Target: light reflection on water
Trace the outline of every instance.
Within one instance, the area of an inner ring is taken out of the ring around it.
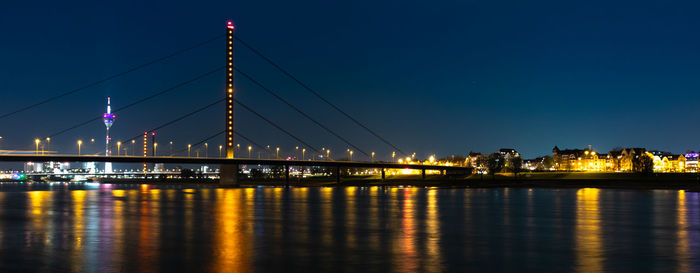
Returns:
[[[301,272],[367,272],[524,271],[573,271],[586,272],[628,270],[695,272],[699,271],[700,223],[700,201],[696,192],[580,189],[456,189],[380,187],[310,188],[248,188],[234,189],[103,185],[99,186],[51,185],[35,184],[0,185],[0,271],[135,272],[179,271],[244,272],[268,271]]]

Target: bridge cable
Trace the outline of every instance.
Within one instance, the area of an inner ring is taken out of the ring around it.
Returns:
[[[276,98],[297,112],[317,125],[329,133],[351,146],[355,149],[370,158],[370,155],[358,147],[329,128],[313,118],[289,102],[270,89],[266,87],[246,73],[242,71],[235,67],[235,71],[237,72]]]
[[[289,72],[267,57],[259,51],[243,40],[237,36],[233,37],[247,48],[281,72],[293,80],[305,89],[327,104],[364,129],[374,136],[400,153],[408,157],[408,154],[404,152],[395,145],[390,142],[363,124],[346,112],[341,109],[336,105],[331,102],[322,96]]]
[[[222,66],[215,69],[199,75],[195,77],[185,81],[179,83],[173,86],[148,96],[142,98],[132,102],[124,106],[115,109],[113,112],[116,113],[159,96],[163,95],[176,89],[211,75],[225,68]],[[90,119],[49,135],[48,137],[54,137],[58,135],[62,134],[68,131],[81,127],[97,120],[101,120],[102,116],[98,116]]]
[[[248,106],[242,103],[238,100],[234,100],[235,103],[241,106],[245,109],[257,116],[265,121],[269,124],[293,138],[307,147],[318,153],[321,153],[321,151],[302,140],[298,137],[286,130],[281,127],[265,117]]]
[[[4,114],[0,115],[0,119],[2,119],[10,116],[30,109],[47,103],[55,100],[78,92],[100,84],[114,79],[144,68],[181,54],[183,53],[197,48],[224,37],[226,35],[218,35],[214,37],[203,41],[192,46],[175,51],[169,54],[132,67],[126,70],[87,84],[41,101],[15,110]]]
[[[145,131],[150,132],[154,132],[158,130],[173,124],[179,121],[196,114],[214,106],[220,103],[225,101],[224,97],[221,99],[216,101],[195,110],[180,116],[174,119],[148,130]],[[140,134],[136,136],[125,140],[124,143],[132,141],[142,137],[143,135],[144,134]],[[112,148],[116,145],[113,141],[112,144],[111,148]],[[103,152],[98,153],[99,154]]]

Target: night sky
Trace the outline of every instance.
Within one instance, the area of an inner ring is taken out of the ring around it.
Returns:
[[[438,157],[471,152],[490,152],[505,147],[518,149],[526,158],[550,154],[552,147],[581,148],[591,145],[603,153],[615,147],[643,147],[677,153],[699,149],[700,57],[700,4],[694,2],[630,1],[359,1],[324,1],[9,1],[0,10],[0,114],[72,89],[224,33],[226,19],[235,20],[237,35],[283,66],[307,84],[407,152],[423,157],[435,153]],[[224,39],[87,90],[0,120],[0,149],[34,150],[33,141],[104,113],[107,95],[117,108],[224,64]],[[337,113],[243,47],[236,44],[236,65],[367,151],[376,151],[380,159],[389,159],[392,149]],[[114,141],[128,138],[224,97],[223,71],[118,114],[112,130]],[[243,78],[236,77],[237,98],[317,147],[330,148],[337,159],[348,147]],[[157,132],[159,144],[173,140],[177,150],[224,129],[222,104]],[[239,107],[236,112],[236,129],[264,145],[281,146],[283,154],[299,144]],[[95,138],[97,144],[83,146],[85,152],[98,152],[103,146],[105,125],[100,120],[53,138],[51,147],[61,153],[76,153],[76,140]],[[210,155],[218,153],[221,137],[210,141]]]

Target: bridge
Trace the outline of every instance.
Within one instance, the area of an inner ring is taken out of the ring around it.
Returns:
[[[0,162],[105,162],[105,172],[111,172],[111,163],[143,163],[143,172],[147,172],[147,164],[159,163],[196,164],[220,164],[220,184],[238,185],[239,165],[284,166],[286,177],[288,182],[290,167],[305,166],[315,166],[335,169],[336,182],[340,182],[340,168],[364,168],[381,169],[382,179],[385,180],[385,169],[406,169],[421,170],[423,179],[427,170],[436,170],[442,173],[469,173],[471,168],[439,164],[433,160],[426,164],[414,159],[415,154],[409,155],[382,136],[326,98],[246,42],[234,35],[235,26],[232,21],[226,21],[225,35],[220,35],[131,68],[72,90],[0,115],[0,120],[90,88],[134,72],[225,37],[225,65],[214,69],[161,91],[134,101],[122,107],[115,109],[115,112],[122,111],[205,77],[222,72],[226,85],[223,98],[164,123],[124,141],[133,145],[138,139],[140,147],[142,140],[143,154],[136,156],[133,147],[131,156],[119,155],[121,142],[115,142],[110,138],[109,131],[115,118],[108,101],[107,112],[101,117],[96,117],[36,139],[36,151],[32,154],[0,154]],[[245,72],[234,66],[234,45],[239,43],[303,88],[346,118],[392,149],[392,162],[382,162],[375,160],[375,152],[370,154],[348,139],[260,82]],[[329,149],[320,149],[276,123],[272,119],[261,114],[251,107],[235,99],[234,73],[240,75],[320,128],[331,136],[346,144],[348,148],[349,160],[331,160]],[[241,138],[269,154],[275,153],[269,147],[261,145],[251,138],[234,129],[234,107],[240,107],[254,115],[300,144],[302,148],[302,160],[283,160],[276,153],[274,159],[237,158],[234,153],[237,149],[234,139]],[[224,102],[225,118],[224,130],[187,146],[188,157],[176,155],[185,150],[171,151],[170,156],[157,156],[156,150],[155,133],[158,130]],[[100,120],[105,123],[107,131],[104,154],[82,155],[80,151],[82,140],[77,141],[78,155],[45,153],[38,150],[42,141],[50,143],[51,139],[75,129]],[[219,146],[219,157],[190,157],[190,149],[194,146],[208,145],[208,141],[222,135],[224,139],[224,145]],[[306,160],[303,155],[308,150],[325,156],[325,160]],[[352,156],[355,151],[367,157],[368,161],[353,161]],[[400,158],[407,158],[406,163],[401,159],[393,163],[397,152]],[[116,145],[117,155],[112,154]]]

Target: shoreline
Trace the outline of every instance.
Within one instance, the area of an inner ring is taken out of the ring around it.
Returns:
[[[379,176],[373,175],[341,177],[341,183],[337,184],[333,177],[290,178],[288,185],[282,178],[241,179],[239,187],[255,187],[262,186],[279,187],[288,186],[299,187],[374,186],[397,187],[428,187],[451,188],[585,188],[653,190],[654,189],[700,191],[700,175],[696,173],[674,173],[652,174],[647,175],[627,173],[553,173],[523,173],[516,177],[512,174],[482,175],[456,176],[428,175],[425,180],[416,175],[406,175],[389,177],[383,182]],[[108,179],[101,179],[98,183],[107,184],[137,184],[193,186],[209,186],[225,188],[236,186],[222,185],[218,184],[219,179],[180,179],[176,178],[168,179],[123,179],[112,178]],[[23,182],[21,181],[1,181],[5,182]],[[45,182],[43,181],[23,181],[27,182]]]

